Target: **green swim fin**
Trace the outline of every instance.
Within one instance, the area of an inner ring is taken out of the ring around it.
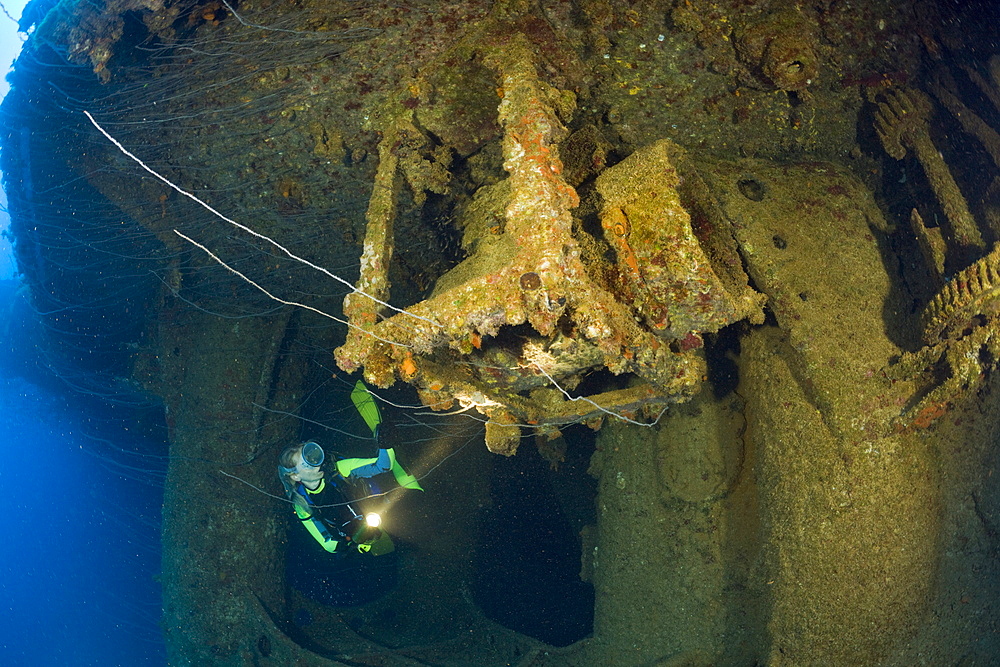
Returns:
[[[393,552],[395,548],[394,543],[390,536],[385,532],[383,531],[379,538],[373,542],[370,546],[369,554],[373,556],[378,556],[387,554]]]
[[[354,388],[351,393],[351,398],[357,410],[371,430],[374,436],[376,428],[381,422],[381,416],[377,404],[362,380],[358,380]]]
[[[363,381],[358,380],[351,394],[351,399],[359,413],[375,435],[377,428],[381,422],[381,416],[376,403]],[[391,464],[391,471],[400,487],[418,490],[423,490],[416,478],[408,473],[396,460],[394,448],[388,448]],[[355,467],[373,462],[377,459],[343,459],[337,462],[338,471],[346,478]]]
[[[394,448],[387,449],[390,459],[390,470],[397,482],[401,487],[419,490],[423,490],[415,476],[408,473],[396,459]],[[339,459],[336,463],[338,473],[345,478],[350,476],[354,470],[360,467],[372,464],[376,462],[378,458],[352,458],[350,459]]]

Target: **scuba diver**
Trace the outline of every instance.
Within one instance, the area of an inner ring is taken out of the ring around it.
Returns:
[[[296,515],[309,533],[328,553],[342,552],[353,546],[360,552],[378,555],[391,552],[394,548],[391,538],[380,529],[381,517],[374,512],[363,515],[354,508],[356,501],[379,494],[370,478],[390,471],[400,487],[422,490],[416,478],[406,472],[396,460],[387,423],[383,423],[376,403],[363,382],[358,380],[351,394],[352,402],[372,432],[379,447],[376,458],[339,459],[325,470],[326,454],[318,443],[310,441],[287,447],[279,457],[278,473]]]

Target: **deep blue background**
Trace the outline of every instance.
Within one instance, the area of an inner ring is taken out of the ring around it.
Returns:
[[[165,445],[158,440],[156,427],[147,425],[156,407],[100,400],[71,388],[45,367],[36,345],[41,336],[24,293],[14,281],[0,281],[0,438],[4,460],[0,467],[0,666],[161,665],[167,661],[158,622],[161,608],[158,574],[160,567],[160,514]]]

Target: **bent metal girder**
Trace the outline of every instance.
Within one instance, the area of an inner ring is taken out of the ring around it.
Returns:
[[[482,61],[498,75],[500,100],[498,115],[507,180],[499,243],[490,243],[488,256],[481,248],[461,264],[474,268],[472,275],[401,312],[388,313],[388,267],[392,256],[395,195],[401,148],[420,141],[412,116],[402,112],[384,129],[356,291],[345,298],[344,310],[351,324],[346,343],[336,350],[337,363],[348,372],[362,367],[367,380],[384,387],[398,378],[417,386],[423,401],[435,409],[447,409],[457,401],[464,409],[474,407],[487,416],[487,444],[493,452],[514,453],[523,424],[550,432],[561,424],[588,420],[599,423],[604,414],[632,416],[644,408],[657,412],[668,403],[686,400],[697,391],[706,369],[699,333],[716,330],[761,308],[759,299],[743,297],[737,305],[719,281],[690,230],[690,222],[673,189],[678,179],[662,150],[670,196],[660,215],[682,219],[664,228],[685,230],[659,239],[655,221],[638,235],[645,245],[633,253],[620,221],[628,217],[627,201],[615,202],[606,192],[605,233],[619,259],[617,268],[588,272],[570,211],[580,203],[575,189],[564,179],[558,144],[568,133],[560,117],[573,113],[573,96],[539,80],[530,42],[521,34],[500,45],[481,49]],[[563,387],[575,387],[584,373],[600,370],[633,374],[638,379],[628,388],[570,400]],[[663,319],[672,304],[650,304],[657,294],[676,296],[677,291],[697,291],[700,316],[673,319],[699,322],[702,329],[678,331]],[[518,346],[494,344],[498,336],[516,326]],[[645,289],[644,278],[673,286],[667,290]],[[594,275],[620,275],[623,279],[600,282]],[[627,288],[614,293],[615,282]],[[637,257],[649,263],[639,267]]]

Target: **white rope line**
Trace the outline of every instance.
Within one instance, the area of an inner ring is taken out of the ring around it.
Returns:
[[[233,475],[222,470],[217,470],[220,474],[238,481],[260,493],[271,498],[294,506],[295,502],[289,498],[276,495],[269,492],[240,477]],[[395,487],[386,491],[343,502],[337,503],[317,505],[312,506],[319,509],[345,506],[373,498],[383,497],[403,490],[405,487]]]
[[[312,35],[323,36],[329,38],[332,33],[325,31],[306,31],[286,29],[257,24],[245,19],[235,11],[227,0],[222,0],[222,3],[227,9],[241,24],[245,26],[268,31],[300,35]],[[334,36],[343,38],[350,35],[347,33],[361,35],[380,32],[374,28],[356,28],[347,32],[334,33]]]
[[[325,430],[334,432],[340,435],[358,440],[370,441],[373,438],[369,436],[360,436],[350,432],[327,425],[319,421],[307,418],[295,413],[290,412],[267,407],[254,402],[253,406],[268,413],[299,420],[305,423],[317,426]]]
[[[285,497],[273,494],[255,485],[250,482],[239,477],[226,472],[222,470],[218,470],[219,473],[225,476],[236,480],[246,485],[260,493],[271,498],[290,504],[295,504],[291,500]]]
[[[285,300],[273,294],[247,276],[225,262],[205,246],[175,229],[174,233],[200,249],[223,267],[234,274],[276,302],[287,305],[305,309],[358,330],[380,341],[393,345],[397,345],[401,347],[411,347],[413,346],[383,338],[347,320],[332,315],[314,307],[298,302]]]
[[[552,385],[556,388],[571,402],[583,401],[595,407],[601,412],[605,413],[628,423],[644,427],[651,427],[656,425],[669,406],[665,406],[651,423],[645,423],[634,420],[624,415],[605,408],[589,398],[585,396],[572,397],[566,390],[560,386],[556,380],[537,364],[531,365],[547,378]]]
[[[269,492],[240,477],[233,475],[222,470],[217,470],[220,474],[238,481],[266,496],[294,506],[295,502],[289,498],[276,495]],[[382,497],[403,490],[404,487],[395,487],[384,492],[369,495],[348,501],[338,503],[318,505],[311,505],[319,509],[344,506],[363,501],[372,498]]]
[[[180,194],[192,200],[220,219],[253,236],[272,245],[290,258],[326,275],[350,289],[352,293],[358,293],[391,310],[424,321],[437,327],[442,327],[439,323],[429,318],[417,315],[393,305],[361,290],[349,282],[323,267],[293,253],[285,247],[272,239],[226,216],[216,209],[193,194],[183,189],[147,165],[135,155],[129,151],[97,122],[88,110],[83,112],[98,131],[120,151],[153,176]]]
[[[417,412],[418,415],[450,416],[462,414],[474,408],[477,408],[477,404],[471,403],[469,405],[447,412]]]
[[[89,111],[82,111],[98,131],[120,151],[153,176],[180,194],[192,200],[220,219],[253,236],[272,245],[290,258],[326,275],[350,289],[352,293],[360,294],[391,310],[428,323],[437,327],[443,327],[438,322],[394,306],[364,291],[330,271],[295,254],[274,240],[226,216],[193,194],[185,190],[154,170],[127,149],[98,123]],[[382,342],[403,347],[413,346],[379,337],[364,328],[308,305],[279,298],[238,270],[230,266],[206,247],[175,229],[175,233],[210,256],[216,262],[276,302],[305,309],[358,330]],[[584,401],[604,413],[634,425],[648,427],[656,425],[669,406],[665,406],[651,423],[643,423],[604,407],[585,396],[573,397],[563,388],[538,364],[531,364],[542,374],[571,402]],[[466,411],[462,409],[453,414]]]

